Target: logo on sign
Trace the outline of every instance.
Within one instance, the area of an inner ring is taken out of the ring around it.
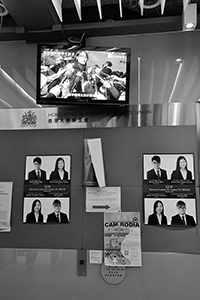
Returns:
[[[26,112],[22,115],[21,126],[24,127],[36,127],[37,123],[37,117],[35,113],[36,112],[29,111],[27,112]]]

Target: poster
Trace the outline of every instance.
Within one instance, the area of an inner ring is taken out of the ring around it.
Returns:
[[[11,182],[0,182],[0,232],[7,231],[11,231],[10,217],[11,213],[11,207],[12,195],[13,183]]]
[[[45,223],[52,224],[65,224],[70,223],[70,204],[71,172],[71,155],[60,155],[54,156],[26,156],[25,169],[24,192],[23,223],[28,223],[41,224]]]
[[[142,265],[141,256],[141,241],[140,218],[140,212],[120,212],[118,213],[104,213],[104,262],[106,266],[123,266],[131,267],[135,266],[139,267]]]
[[[191,152],[186,154],[180,153],[178,154],[143,154],[143,187],[144,209],[144,223],[148,225],[161,225],[163,226],[167,225],[174,226],[197,226],[196,207],[195,182],[194,163],[194,156]]]

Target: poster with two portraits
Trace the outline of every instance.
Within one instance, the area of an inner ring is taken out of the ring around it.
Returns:
[[[70,206],[71,174],[71,155],[56,155],[47,156],[41,155],[35,156],[27,156],[25,163],[24,193],[23,218],[23,223],[42,224],[42,223],[51,224],[65,224],[70,223]]]
[[[188,227],[197,226],[196,204],[195,185],[194,154],[190,153],[170,154],[156,154],[143,154],[143,188],[144,210],[144,224],[149,225],[176,226],[189,228]]]

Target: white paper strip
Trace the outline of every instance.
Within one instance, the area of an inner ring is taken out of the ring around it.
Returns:
[[[189,0],[183,0],[183,11],[185,12],[187,6],[189,2]]]
[[[101,4],[101,0],[96,0],[97,2],[98,9],[99,13],[100,19],[102,19],[102,13]]]
[[[81,11],[81,0],[74,0],[74,2],[78,15],[80,20],[82,20]]]
[[[139,0],[139,4],[141,9],[141,15],[143,15],[144,5],[144,0]]]
[[[119,0],[119,4],[120,16],[122,19],[122,0]]]
[[[164,12],[164,11],[166,0],[160,0],[161,2],[161,14],[165,13]]]

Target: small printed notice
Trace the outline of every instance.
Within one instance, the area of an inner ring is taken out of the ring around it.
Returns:
[[[120,212],[121,210],[121,188],[119,187],[101,187],[103,188],[97,187],[86,187],[86,211],[89,212]]]
[[[102,264],[102,258],[103,254],[101,250],[90,250],[89,253],[89,260],[90,264]]]
[[[11,211],[11,207],[12,193],[13,183],[11,182],[0,182],[0,231],[11,231],[10,219]]]
[[[104,261],[106,266],[125,266],[130,267],[135,266],[139,267],[142,265],[141,258],[141,246],[140,213],[138,212],[122,212],[120,213],[104,213]]]

